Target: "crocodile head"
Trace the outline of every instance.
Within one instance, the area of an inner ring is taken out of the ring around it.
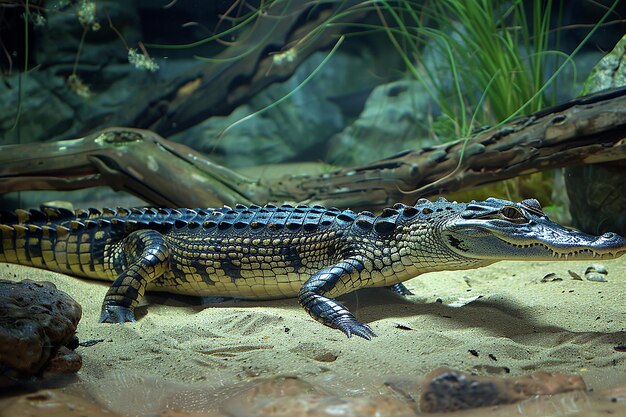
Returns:
[[[482,202],[471,201],[447,220],[441,223],[441,232],[443,240],[450,250],[463,257],[478,260],[567,260],[608,259],[618,257],[626,253],[626,239],[614,233],[606,233],[600,236],[594,236],[564,227],[550,220],[543,212],[538,200],[528,199],[518,203],[492,198]]]

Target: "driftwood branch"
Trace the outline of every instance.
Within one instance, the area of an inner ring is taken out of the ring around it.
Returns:
[[[105,184],[118,191],[126,191],[154,205],[168,207],[203,207],[221,205],[225,202],[240,201],[244,203],[252,202],[244,195],[254,190],[254,182],[228,169],[212,163],[203,155],[186,146],[169,141],[150,131],[124,128],[109,128],[81,139],[36,144],[0,146],[0,192],[32,190],[75,190]]]
[[[553,168],[626,159],[626,89],[619,89],[576,99],[564,104],[479,133],[466,140],[404,153],[379,161],[357,167],[340,169],[320,175],[298,174],[275,178],[252,179],[210,162],[206,156],[186,146],[171,142],[150,131],[125,128],[110,128],[80,139],[32,145],[10,145],[0,147],[0,192],[53,189],[66,190],[102,185],[129,192],[154,205],[199,207],[216,206],[223,204],[295,201],[338,206],[378,208],[397,202],[413,203],[419,197],[448,192]]]
[[[341,18],[337,23],[349,23],[363,18],[367,12],[355,1],[328,3],[318,6],[313,2],[278,2],[256,18],[253,24],[231,45],[208,62],[196,61],[193,65],[183,66],[179,69],[171,69],[168,77],[150,79],[150,84],[142,84],[124,105],[125,111],[113,110],[104,114],[88,114],[84,116],[83,130],[79,131],[79,135],[108,126],[131,126],[150,130],[162,135],[172,135],[196,124],[212,116],[229,114],[238,106],[272,83],[288,79],[303,61],[316,51],[329,47],[336,42],[343,29],[341,25],[327,25],[328,21],[340,14]],[[287,53],[290,59],[278,59]],[[339,13],[349,8],[351,13]],[[311,32],[318,35],[307,37]]]
[[[274,184],[267,184],[271,191],[270,200],[280,201],[287,198],[297,201],[310,201],[341,206],[364,207],[384,207],[396,202],[413,203],[417,198],[446,193],[554,168],[626,159],[626,87],[574,99],[563,104],[479,133],[472,137],[448,144],[406,152],[375,162],[352,168],[347,168],[317,176],[289,176]]]

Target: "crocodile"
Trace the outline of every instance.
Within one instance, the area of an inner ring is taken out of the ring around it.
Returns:
[[[560,225],[550,220],[536,199],[527,199],[518,203],[494,198],[466,203],[450,202],[442,198],[435,201],[420,199],[413,205],[397,204],[377,214],[305,205],[241,205],[211,209],[134,208],[71,210],[41,206],[40,210],[18,210],[0,214],[0,262],[17,263],[82,277],[112,281],[102,304],[100,322],[120,323],[135,321],[134,309],[146,290],[201,296],[224,296],[245,299],[269,299],[298,297],[300,304],[315,319],[346,334],[370,339],[376,334],[334,298],[364,287],[384,287],[405,295],[411,292],[401,283],[426,272],[478,268],[502,260],[559,260],[616,258],[626,253],[626,239],[614,233],[593,236]]]

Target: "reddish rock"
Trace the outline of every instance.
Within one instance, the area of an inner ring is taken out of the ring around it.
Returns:
[[[82,366],[82,357],[74,351],[69,349],[65,346],[61,346],[54,356],[50,360],[44,370],[45,373],[76,373]]]
[[[233,397],[225,404],[224,409],[228,415],[268,417],[356,417],[367,416],[390,417],[404,417],[415,416],[414,410],[407,404],[391,396],[379,396],[339,397],[294,377],[278,377],[261,383]]]
[[[597,393],[598,396],[604,399],[615,403],[619,403],[626,404],[626,385],[622,385],[614,387],[607,389],[605,389]]]
[[[69,345],[73,338],[82,313],[80,305],[64,292],[57,290],[52,283],[40,283],[28,280],[17,282],[0,280],[0,343],[0,387],[11,386],[24,379],[50,371],[59,372],[74,372],[80,368],[81,361],[77,354],[58,350],[63,346]]]
[[[2,400],[0,403],[0,417],[38,417],[42,416],[51,417],[122,417],[117,414],[110,412],[94,402],[80,397],[67,394],[59,390],[42,390],[37,392],[23,395],[9,399]]]
[[[500,404],[505,404],[517,402],[535,395],[547,395],[579,390],[585,390],[585,384],[580,376],[545,372],[538,372],[528,376],[506,378],[498,377],[468,375],[457,371],[446,369],[436,369],[425,377],[420,401],[420,409],[424,412],[446,412]]]

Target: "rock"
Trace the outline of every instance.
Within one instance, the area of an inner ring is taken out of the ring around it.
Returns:
[[[586,268],[585,273],[586,274],[593,272],[600,273],[598,274],[606,275],[608,274],[608,270],[604,265],[600,264],[593,264]]]
[[[599,282],[608,282],[605,275],[595,272],[585,273],[585,278],[590,281]]]
[[[547,274],[542,278],[540,282],[548,282],[560,281],[564,280],[555,273],[553,272]]]
[[[79,371],[82,366],[82,358],[74,351],[62,345],[53,357],[52,357],[44,370],[47,373],[74,373]]]
[[[297,68],[292,77],[284,82],[271,85],[227,116],[214,116],[198,125],[169,138],[209,154],[216,161],[232,168],[292,161],[314,161],[325,158],[326,142],[346,125],[342,109],[343,101],[336,98],[361,89],[371,89],[377,80],[362,69],[375,62],[376,57],[371,54],[359,57],[339,52],[332,57],[332,65],[327,65],[296,93],[283,102],[266,111],[256,114],[258,110],[274,105],[277,101],[297,88],[320,64],[326,56],[326,51],[313,54]]]
[[[585,384],[580,376],[543,372],[538,372],[528,376],[509,378],[467,375],[460,372],[448,369],[441,368],[433,371],[427,375],[423,383],[423,388],[420,400],[420,408],[422,412],[449,412],[459,410],[517,402],[536,395],[547,395],[579,390],[585,390]]]
[[[69,349],[60,349],[73,341],[75,332],[82,313],[80,305],[64,292],[57,290],[52,283],[40,283],[28,280],[17,282],[0,280],[0,363],[0,387],[4,387],[14,385],[33,376],[39,376],[47,372],[76,372],[82,363],[79,355]]]
[[[85,72],[90,76],[96,72],[101,77],[108,77],[107,71],[102,71],[102,67],[114,63],[127,63],[128,57],[127,49],[120,44],[120,39],[117,33],[109,29],[108,19],[112,22],[118,32],[123,34],[125,42],[131,47],[136,47],[137,41],[142,39],[141,24],[138,8],[132,2],[120,2],[112,0],[98,0],[94,20],[99,27],[89,26],[80,55],[78,73]],[[36,48],[33,53],[36,63],[46,63],[43,70],[47,70],[51,62],[58,67],[63,66],[70,69],[74,64],[76,50],[83,36],[83,29],[78,16],[78,8],[68,7],[57,10],[49,10],[46,16],[46,24],[36,30]],[[54,73],[46,75],[49,77],[59,76],[59,70]],[[99,90],[105,85],[103,81],[99,79]]]
[[[623,62],[624,52],[626,45],[626,36],[623,36],[617,43],[610,52],[603,57],[592,70],[584,85],[581,95],[592,93],[619,87],[626,85],[626,68]]]
[[[418,81],[402,80],[379,86],[375,88],[367,99],[364,110],[355,122],[334,136],[330,142],[330,147],[326,159],[340,165],[351,165],[368,162],[392,155],[406,149],[415,149],[434,144],[435,140],[429,139],[428,125],[427,121],[431,99]]]
[[[140,375],[122,372],[115,372],[89,382],[87,386],[88,395],[112,413],[121,415],[162,416],[189,416],[286,417],[337,417],[364,416],[375,415],[383,417],[414,416],[414,411],[406,402],[391,396],[376,395],[364,396],[340,396],[296,377],[286,376],[279,376],[267,379],[258,379],[238,385],[208,388],[202,385],[185,385],[171,382],[161,376]]]
[[[75,115],[74,110],[57,95],[52,93],[49,83],[34,76],[30,76],[23,80],[21,86],[23,99],[20,106],[20,96],[13,91],[17,90],[17,80],[10,80],[5,83],[0,83],[0,144],[6,144],[29,143],[39,141],[48,135],[60,134],[70,128]],[[19,116],[19,129],[12,128]]]
[[[613,162],[598,164],[590,164],[565,169],[565,182],[570,203],[569,207],[573,222],[573,226],[589,233],[598,234],[610,231],[620,234],[626,234],[626,184],[623,180],[626,170],[626,159]],[[617,44],[612,51],[608,54],[595,66],[587,80],[581,94],[588,94],[608,89],[626,86],[626,67],[624,58],[626,47],[626,35]]]
[[[599,392],[598,396],[608,401],[615,403],[626,403],[626,384],[622,384],[622,385],[610,388],[605,389]]]
[[[268,417],[298,417],[302,416],[319,417],[334,417],[338,416],[347,417],[370,416],[390,417],[411,416],[415,415],[414,410],[408,405],[395,397],[381,395],[377,396],[339,397],[323,390],[296,377],[279,377],[264,381],[232,398],[226,403],[224,409],[228,415]]]
[[[585,278],[590,281],[601,282],[607,282],[606,274],[608,276],[608,271],[604,265],[598,264],[594,264],[590,266],[585,270]]]
[[[82,397],[69,394],[59,390],[41,390],[36,392],[22,395],[18,397],[11,398],[0,404],[0,417],[32,417],[36,416],[59,417],[81,417],[85,416],[96,417],[119,417],[121,416],[105,409],[97,404]]]
[[[132,98],[140,94],[142,88],[149,88],[150,77],[141,71],[129,71],[128,52],[121,42],[117,32],[108,28],[108,16],[131,47],[135,47],[142,37],[137,9],[131,2],[121,2],[110,0],[97,1],[96,18],[100,26],[99,30],[89,30],[85,35],[77,14],[78,7],[55,5],[45,9],[46,24],[33,26],[30,36],[30,68],[28,76],[22,75],[20,70],[13,70],[0,85],[0,144],[41,142],[52,139],[69,139],[85,133],[114,113],[128,105]],[[69,88],[68,79],[73,70],[82,36],[85,36],[75,72],[92,91],[91,99],[85,100]],[[18,128],[12,127],[20,110]],[[31,16],[36,15],[33,8]],[[21,50],[15,52],[21,54]]]
[[[620,234],[626,234],[626,184],[623,180],[626,174],[626,160],[608,163],[585,165],[565,169],[565,182],[570,203],[569,209],[572,216],[573,226],[589,233],[600,234],[610,231]]]

